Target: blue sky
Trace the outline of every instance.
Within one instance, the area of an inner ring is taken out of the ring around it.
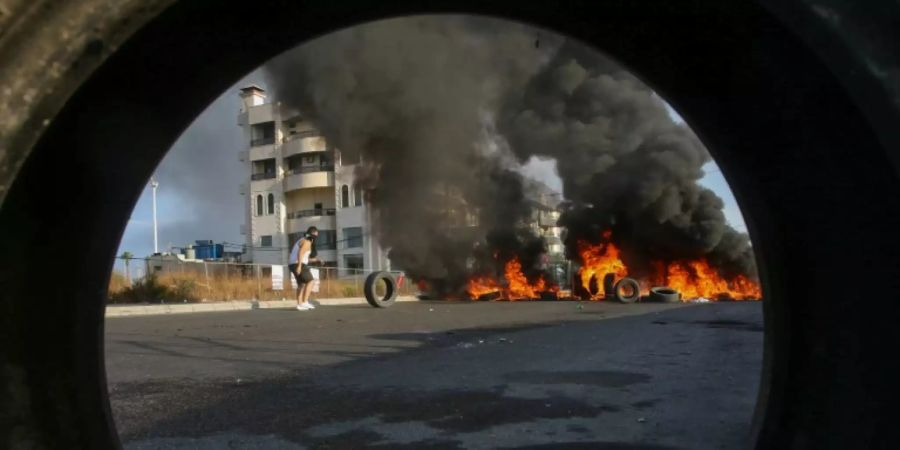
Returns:
[[[245,176],[237,155],[244,147],[243,136],[236,120],[240,105],[237,89],[252,83],[265,87],[264,77],[261,70],[256,70],[233,85],[209,106],[179,138],[155,171],[159,185],[157,196],[160,251],[166,251],[170,246],[179,247],[201,239],[239,243],[244,241],[238,229],[243,222],[243,198],[239,193],[239,185]],[[119,246],[118,254],[128,250],[140,258],[153,252],[151,190],[147,185],[134,209]],[[731,190],[714,161],[703,166],[706,176],[699,182],[720,196],[725,203],[724,213],[729,223],[741,232],[747,229]],[[561,183],[555,172],[555,162],[534,159],[523,167],[522,172],[545,183],[556,190],[561,190]],[[682,120],[670,107],[670,113],[676,121]]]

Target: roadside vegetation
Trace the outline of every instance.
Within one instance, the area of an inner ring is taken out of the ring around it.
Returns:
[[[276,291],[272,289],[271,279],[267,277],[256,278],[238,275],[219,275],[207,277],[201,273],[174,273],[152,274],[129,283],[124,274],[116,271],[111,276],[107,295],[109,304],[176,303],[188,303],[245,300],[278,300],[294,298],[294,291],[287,279],[285,284],[288,289]],[[340,279],[325,279],[320,282],[319,292],[312,295],[313,298],[333,298],[362,297],[363,276]],[[415,295],[415,285],[406,281],[400,290],[400,295]]]

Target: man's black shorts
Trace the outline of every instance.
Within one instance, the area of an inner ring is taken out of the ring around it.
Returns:
[[[301,265],[301,269],[298,275],[296,269],[298,264],[291,264],[288,266],[291,273],[293,274],[298,285],[302,285],[309,282],[313,280],[312,274],[308,265]]]

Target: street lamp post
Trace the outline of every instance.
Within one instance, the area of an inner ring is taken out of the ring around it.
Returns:
[[[151,177],[150,183],[152,190],[152,204],[153,226],[153,233],[154,253],[158,253],[158,245],[157,222],[157,214],[156,193],[159,183],[155,179]]]

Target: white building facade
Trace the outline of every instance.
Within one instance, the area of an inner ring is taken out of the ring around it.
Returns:
[[[239,156],[246,168],[246,178],[239,189],[246,206],[245,222],[240,231],[245,236],[246,252],[244,259],[260,264],[287,265],[291,245],[312,225],[320,229],[317,243],[318,257],[326,266],[337,267],[341,276],[372,270],[391,270],[385,251],[379,247],[369,224],[369,209],[365,204],[363,192],[354,183],[355,161],[341,161],[340,151],[332,147],[320,133],[297,111],[292,111],[278,103],[267,102],[265,91],[256,85],[242,88],[240,94],[242,102],[238,122],[243,129],[247,147]]]

